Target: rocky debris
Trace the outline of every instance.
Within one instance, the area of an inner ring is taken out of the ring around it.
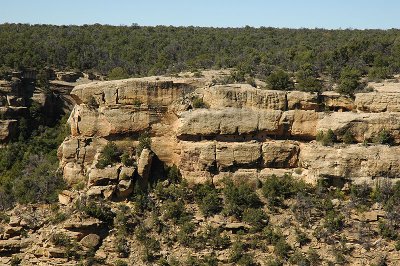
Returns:
[[[358,214],[354,214],[352,215],[352,219],[355,220],[369,222],[376,222],[381,218],[385,217],[386,215],[387,214],[383,211],[379,211],[373,210],[371,211],[369,211]]]
[[[58,199],[60,204],[65,205],[70,205],[76,197],[77,195],[71,191],[69,190],[63,190],[62,192],[58,194]]]

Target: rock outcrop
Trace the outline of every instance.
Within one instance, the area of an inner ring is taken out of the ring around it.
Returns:
[[[92,195],[114,194],[124,197],[131,193],[133,184],[141,180],[145,183],[154,176],[152,162],[159,168],[163,165],[177,165],[183,177],[194,184],[219,180],[225,176],[237,178],[263,179],[273,174],[283,174],[287,172],[313,182],[323,177],[343,178],[352,182],[370,181],[385,177],[398,179],[399,165],[395,159],[400,153],[396,146],[374,145],[364,146],[357,144],[349,145],[339,144],[351,135],[355,143],[371,143],[382,131],[389,132],[394,144],[400,143],[400,133],[396,93],[387,94],[378,92],[356,94],[355,99],[334,92],[312,93],[297,91],[275,91],[259,89],[246,84],[216,85],[207,82],[197,83],[189,79],[143,78],[115,81],[95,82],[75,87],[71,93],[77,103],[70,116],[71,136],[64,141],[59,150],[60,166],[68,183],[87,182]],[[138,137],[146,131],[151,139],[151,150],[144,150],[141,157],[132,156],[137,168],[125,179],[121,178],[122,164],[103,169],[96,169],[97,158],[108,141],[113,141],[123,150],[134,151],[139,143]],[[336,139],[333,147],[325,147],[314,142],[319,132],[326,132],[333,129]],[[205,108],[197,108],[193,103],[194,99],[203,101]]]

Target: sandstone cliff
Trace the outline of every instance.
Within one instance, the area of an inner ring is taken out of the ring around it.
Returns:
[[[245,173],[249,178],[262,179],[272,174],[288,172],[313,183],[322,178],[337,178],[357,183],[389,177],[392,181],[398,178],[399,166],[396,157],[400,150],[395,147],[372,143],[383,130],[390,132],[395,144],[400,142],[400,126],[397,110],[397,92],[360,93],[355,95],[355,99],[332,92],[325,92],[321,94],[292,91],[273,91],[256,88],[246,84],[214,85],[205,79],[185,78],[153,78],[147,78],[91,83],[75,87],[70,93],[77,103],[70,116],[71,136],[63,142],[59,150],[60,166],[69,185],[84,182],[87,187],[95,186],[90,180],[95,171],[107,176],[106,172],[96,169],[97,159],[107,142],[113,141],[122,149],[134,151],[138,143],[138,135],[148,131],[152,140],[151,149],[158,161],[167,165],[177,165],[184,178],[194,183],[203,183],[208,180],[216,182],[223,176],[236,176]],[[331,128],[339,144],[349,133],[356,143],[351,145],[337,144],[325,147],[315,142],[318,132],[327,132]],[[116,174],[111,189],[114,196],[118,194],[117,184],[121,181]],[[194,101],[200,99],[207,108],[196,108]],[[139,176],[136,169],[131,181]],[[140,158],[134,158],[138,163]]]

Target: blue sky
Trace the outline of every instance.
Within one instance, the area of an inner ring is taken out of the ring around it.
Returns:
[[[73,24],[79,25],[96,23],[118,25],[130,25],[135,22],[141,25],[209,26],[220,27],[241,27],[247,25],[256,27],[263,26],[297,28],[357,28],[361,29],[370,28],[400,28],[399,12],[400,8],[400,0],[248,0],[193,0],[144,0],[140,1],[130,0],[64,0],[60,1],[52,0],[22,0],[16,1],[8,0],[1,3],[0,23],[62,24],[66,25]]]

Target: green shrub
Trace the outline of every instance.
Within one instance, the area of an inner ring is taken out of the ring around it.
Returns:
[[[344,226],[344,220],[345,220],[343,215],[338,213],[334,211],[328,211],[325,217],[324,225],[328,232],[333,233],[334,233],[341,230]]]
[[[111,209],[105,202],[101,201],[97,201],[97,202],[85,200],[81,200],[76,203],[77,207],[77,209],[81,211],[87,215],[91,217],[93,217],[105,222],[108,224],[112,224],[115,216]]]
[[[339,82],[337,89],[337,93],[338,92],[342,94],[352,95],[357,91],[355,90],[359,90],[361,85],[359,81],[360,76],[360,72],[358,70],[347,67],[343,68],[340,75]]]
[[[394,139],[390,132],[384,129],[380,131],[373,140],[374,143],[382,144],[393,145],[394,143]]]
[[[382,221],[380,221],[378,226],[379,228],[379,232],[381,236],[387,239],[394,240],[395,240],[398,238],[398,234],[396,229],[394,227],[387,223]]]
[[[257,87],[257,85],[255,79],[251,77],[249,77],[246,79],[246,83],[252,86],[253,87]]]
[[[106,146],[103,149],[96,165],[96,167],[102,169],[106,167],[107,165],[111,165],[120,161],[121,152],[118,148],[114,142],[108,142]]]
[[[128,266],[128,265],[125,261],[119,260],[117,260],[114,262],[115,266]]]
[[[278,70],[270,74],[267,78],[267,82],[269,86],[270,89],[277,90],[288,90],[292,89],[293,85],[293,83],[290,78],[290,76],[286,72],[282,70]]]
[[[290,252],[292,248],[291,247],[284,239],[285,238],[281,238],[275,243],[274,248],[275,248],[274,251],[277,256],[281,258],[288,258]]]
[[[205,230],[200,234],[199,235],[198,239],[199,245],[203,246],[202,247],[206,245],[212,247],[212,249],[217,250],[222,250],[227,248],[230,244],[230,237],[225,234],[221,234],[223,230],[221,228],[217,228],[210,226],[206,226]]]
[[[169,200],[164,203],[163,208],[164,216],[163,214],[164,219],[168,220],[172,220],[175,224],[182,224],[190,220],[191,218],[190,214],[185,210],[185,205],[183,201],[181,200],[173,201]]]
[[[116,67],[112,69],[111,70],[108,74],[108,79],[111,80],[125,79],[129,77],[128,72],[127,74],[126,70],[121,67]]]
[[[361,183],[363,184],[352,185],[350,191],[350,195],[352,202],[358,206],[369,206],[370,204],[371,197],[372,193],[372,188],[366,183]]]
[[[129,167],[134,166],[134,162],[133,157],[132,159],[129,153],[125,151],[121,156],[121,161],[125,166]]]
[[[281,177],[277,177],[276,175],[272,175],[272,176],[266,179],[262,186],[262,191],[264,196],[268,201],[269,205],[272,207],[282,206],[284,200],[289,198],[295,195],[300,192],[304,192],[307,191],[307,185],[302,181],[298,181],[293,179],[291,175],[286,174]]]
[[[204,102],[202,98],[196,97],[195,97],[192,102],[193,109],[194,108],[198,109],[199,108],[207,108],[207,106],[205,102]]]
[[[376,67],[371,67],[368,72],[368,79],[372,81],[381,81],[379,80],[390,78],[392,74],[390,69],[387,67],[378,67],[374,66]]]
[[[237,217],[237,218],[241,218],[245,209],[250,208],[257,208],[261,206],[261,201],[256,193],[249,185],[245,183],[237,184],[237,185],[232,182],[232,180],[226,180],[224,190],[223,188],[224,200],[225,200],[224,211],[227,215],[233,215]]]
[[[166,166],[165,170],[167,179],[171,182],[174,183],[179,183],[181,181],[182,177],[182,176],[178,167],[175,164],[171,166]]]
[[[195,230],[195,226],[192,222],[186,221],[188,222],[184,222],[180,227],[180,231],[177,234],[177,238],[178,242],[184,246],[188,247],[192,246],[195,240],[193,234],[193,233]]]
[[[328,146],[333,145],[336,139],[336,137],[334,133],[330,128],[327,132],[319,131],[316,136],[316,140],[319,142],[324,146]]]
[[[346,144],[351,144],[355,142],[355,139],[353,135],[350,130],[347,130],[343,136],[343,142]]]
[[[55,234],[51,235],[50,240],[55,246],[60,247],[67,247],[71,245],[71,241],[69,237],[66,234],[62,233],[53,233]]]
[[[221,200],[218,194],[218,192],[212,184],[208,183],[206,184],[198,185],[193,189],[195,193],[195,200],[204,216],[211,216],[220,212],[222,208],[221,204]]]
[[[252,231],[257,232],[261,231],[264,227],[268,224],[269,218],[262,209],[247,208],[243,213],[243,221],[251,225],[252,227]]]
[[[296,242],[300,244],[300,246],[303,246],[309,243],[311,240],[307,235],[307,234],[299,229],[296,229]]]
[[[137,147],[136,148],[136,153],[139,158],[143,150],[144,149],[151,149],[151,138],[149,133],[147,132],[143,132],[145,133],[140,134],[138,138],[139,143]]]

